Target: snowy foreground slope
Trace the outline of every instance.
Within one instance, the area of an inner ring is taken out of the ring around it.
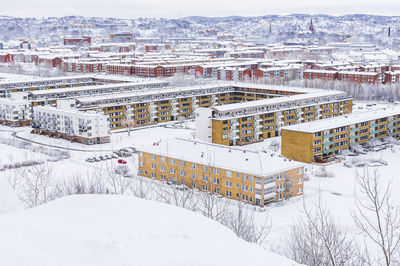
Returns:
[[[288,259],[267,251],[254,244],[250,244],[236,237],[233,232],[221,225],[196,213],[165,204],[140,199],[132,197],[115,196],[85,195],[66,197],[32,209],[0,215],[0,252],[1,264],[10,266],[21,265],[40,266],[53,265],[82,265],[86,266],[117,265],[152,265],[156,266],[165,265],[241,265],[298,265]]]
[[[0,215],[4,213],[12,212],[17,210],[21,207],[15,193],[10,186],[8,182],[4,178],[0,178]]]

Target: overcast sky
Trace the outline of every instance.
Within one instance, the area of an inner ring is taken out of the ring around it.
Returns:
[[[76,15],[127,18],[150,17],[155,17],[176,18],[195,15],[204,16],[228,16],[233,15],[252,16],[274,14],[287,14],[298,13],[317,14],[322,13],[334,15],[338,15],[356,13],[362,13],[382,15],[400,15],[400,0],[324,0],[209,0],[93,0],[0,0],[0,14],[5,15],[23,17],[39,17]]]

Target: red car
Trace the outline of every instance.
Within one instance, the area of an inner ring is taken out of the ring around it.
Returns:
[[[126,164],[128,163],[124,160],[120,159],[118,161],[119,164]]]

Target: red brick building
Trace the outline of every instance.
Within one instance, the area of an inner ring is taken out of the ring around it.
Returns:
[[[395,83],[400,82],[400,70],[397,70],[393,71],[385,72],[385,78],[384,82],[387,83]]]
[[[338,79],[338,71],[332,70],[327,70],[313,69],[303,70],[303,79],[312,80],[316,79],[327,80],[334,80]]]
[[[0,62],[5,63],[10,63],[14,62],[14,56],[12,54],[8,53],[4,54],[0,54]]]
[[[134,71],[134,65],[124,64],[107,64],[105,67],[105,72],[108,74],[112,74],[129,75],[133,75]]]
[[[378,73],[373,72],[353,71],[342,71],[338,72],[338,79],[344,81],[356,82],[361,83],[375,84],[379,82],[382,82],[382,78],[380,74]]]
[[[69,38],[67,37],[63,39],[64,41],[64,45],[90,45],[91,43],[91,37],[87,36],[83,36],[82,38]]]

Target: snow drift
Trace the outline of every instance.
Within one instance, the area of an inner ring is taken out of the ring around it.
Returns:
[[[131,197],[118,196],[82,195],[66,197],[32,209],[0,215],[0,252],[1,264],[10,266],[23,265],[37,266],[72,265],[76,266],[127,265],[153,266],[168,265],[178,266],[183,265],[264,265],[296,265],[296,263],[279,255],[266,251],[257,245],[248,243],[236,237],[232,231],[214,221],[184,209],[164,204]]]

